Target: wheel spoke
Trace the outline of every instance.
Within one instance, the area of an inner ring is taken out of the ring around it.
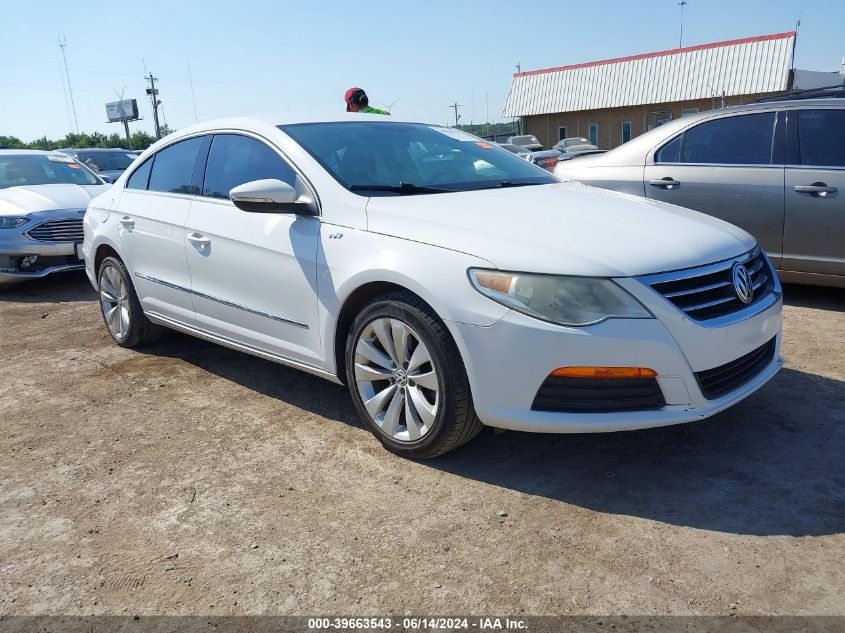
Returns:
[[[380,426],[384,432],[392,436],[396,431],[399,426],[399,422],[403,406],[405,400],[405,396],[400,390],[395,390],[392,398]]]
[[[116,305],[108,310],[105,315],[107,324],[110,330],[115,334],[115,321],[117,314],[119,310],[119,306]]]
[[[439,387],[439,382],[436,374],[433,370],[421,373],[409,373],[408,377],[418,385],[432,390],[437,391]]]
[[[393,372],[388,369],[359,363],[355,363],[355,377],[357,381],[370,382],[382,380],[390,380],[393,376]]]
[[[374,420],[385,409],[385,405],[397,389],[395,385],[391,385],[388,387],[376,394],[364,403],[365,408]]]
[[[428,428],[433,424],[436,416],[436,405],[430,404],[419,390],[414,387],[407,388],[408,400],[419,418]]]
[[[409,362],[408,371],[410,374],[426,363],[431,363],[431,357],[427,349],[423,343],[419,341],[417,346],[413,353]]]
[[[101,301],[112,304],[117,302],[117,297],[112,294],[107,290],[101,287],[100,293]]]
[[[129,312],[127,308],[123,307],[120,311],[120,333],[121,338],[128,333],[129,325]]]
[[[356,347],[356,353],[378,366],[385,369],[392,370],[392,362],[390,358],[377,349],[371,341],[363,338],[360,338]]]
[[[409,328],[403,322],[396,319],[390,321],[391,328],[391,332],[396,358],[397,365],[402,366],[408,359]]]
[[[119,293],[110,279],[108,273],[110,270],[108,267],[104,272],[101,277],[101,285],[103,290],[105,291],[116,300]]]
[[[390,357],[390,358],[397,366],[401,364],[398,358],[398,355],[394,345],[393,337],[390,331],[392,328],[388,319],[378,319],[371,324],[371,326],[379,342]]]
[[[422,424],[417,417],[415,409],[411,402],[411,398],[405,398],[405,420],[409,441],[413,441],[422,437],[423,433]]]
[[[118,295],[120,294],[119,288],[120,282],[120,277],[115,269],[111,265],[105,269],[105,275],[111,285],[115,290],[115,294]]]

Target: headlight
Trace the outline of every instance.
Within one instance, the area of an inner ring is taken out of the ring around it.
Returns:
[[[632,295],[609,279],[506,272],[478,269],[469,269],[469,277],[475,289],[495,301],[529,316],[557,324],[571,326],[582,326],[595,324],[610,318],[654,318]]]
[[[25,217],[13,217],[5,216],[7,217],[0,216],[0,229],[11,229],[16,228],[24,224],[30,220]]]

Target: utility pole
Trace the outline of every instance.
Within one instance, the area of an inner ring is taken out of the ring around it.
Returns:
[[[679,44],[679,48],[682,48],[683,33],[683,29],[684,7],[689,3],[685,0],[681,0],[683,1],[677,3],[681,8],[680,31]]]
[[[449,106],[450,108],[454,109],[455,113],[455,126],[458,126],[459,122],[459,118],[458,109],[460,107],[462,107],[462,105],[456,102],[454,104]]]
[[[79,129],[77,116],[69,76],[65,53],[66,41],[66,37],[63,35],[59,35],[58,41],[62,54],[64,66],[70,98],[74,119],[76,133],[79,134]]]
[[[146,94],[150,95],[154,118],[155,134],[157,140],[161,138],[159,119],[158,114],[158,107],[161,103],[158,99],[159,92],[155,87],[155,81],[158,79],[154,77],[151,71],[149,75],[146,79],[149,81],[150,85],[146,90]]]

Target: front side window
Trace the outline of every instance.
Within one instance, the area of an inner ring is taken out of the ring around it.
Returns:
[[[89,171],[69,156],[58,154],[54,155],[24,154],[0,155],[0,189],[10,187],[55,184],[99,185],[103,183]]]
[[[681,162],[703,164],[760,165],[771,163],[773,133],[775,120],[775,111],[756,114],[724,117],[702,123],[686,131],[683,135],[681,151]]]
[[[146,190],[148,186],[150,174],[153,163],[153,159],[152,157],[147,160],[131,174],[126,183],[126,188],[131,189]]]
[[[589,125],[589,142],[594,145],[598,146],[598,140],[599,128],[598,124],[594,123]]]
[[[157,152],[155,156],[150,176],[148,189],[154,191],[194,195],[199,195],[198,189],[193,183],[193,173],[199,149],[203,141],[200,136],[175,143]]]
[[[823,110],[797,110],[799,155],[801,165],[824,167],[845,167],[845,110],[839,109]]]
[[[358,121],[293,124],[280,127],[312,156],[343,186],[361,195],[400,195],[462,191],[551,183],[558,182],[548,172],[505,150],[459,130],[445,127],[411,123]]]
[[[655,158],[655,162],[660,163],[676,163],[680,162],[680,149],[682,136],[679,135],[661,147],[657,152]]]
[[[237,186],[254,180],[267,179],[277,179],[295,186],[296,172],[279,155],[264,143],[250,137],[232,134],[214,135],[209,152],[203,187],[203,196],[215,198],[228,199],[230,190]]]

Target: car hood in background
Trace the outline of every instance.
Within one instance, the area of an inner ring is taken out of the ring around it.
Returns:
[[[24,215],[29,213],[59,209],[85,209],[91,199],[107,190],[111,185],[46,184],[42,185],[20,186],[0,189],[0,215]]]
[[[477,256],[504,270],[605,277],[631,276],[679,269],[727,259],[748,251],[755,245],[755,239],[739,228],[715,218],[673,205],[574,183],[553,184],[455,193],[371,198],[367,205],[368,229],[374,232],[433,245]]]

